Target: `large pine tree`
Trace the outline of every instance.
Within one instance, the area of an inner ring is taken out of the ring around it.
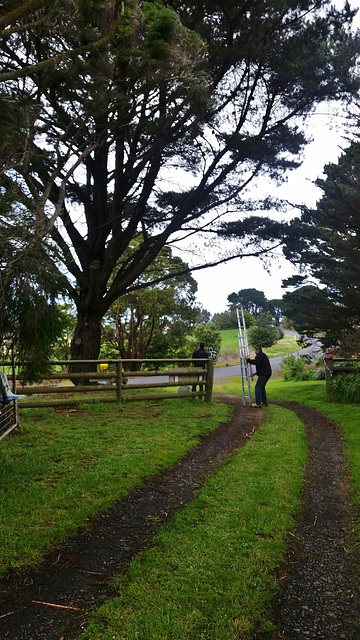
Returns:
[[[325,166],[324,170],[325,178],[317,180],[317,184],[321,189],[323,194],[315,209],[306,209],[299,220],[295,221],[290,228],[289,240],[285,249],[288,259],[301,266],[304,276],[297,279],[297,285],[307,283],[293,292],[285,295],[284,299],[289,317],[294,318],[299,328],[310,333],[325,332],[327,344],[337,341],[344,330],[359,325],[360,313],[360,142],[356,140],[349,145],[337,162]]]
[[[325,2],[292,1],[199,3],[98,0],[87,2],[76,1],[78,12],[69,15],[70,2],[30,2],[34,13],[7,20],[5,38],[1,56],[4,98],[30,103],[28,122],[24,124],[23,155],[2,174],[0,185],[30,200],[37,237],[50,239],[61,261],[59,269],[68,275],[68,293],[76,303],[78,320],[72,345],[73,359],[96,359],[100,350],[101,318],[118,297],[145,286],[140,277],[165,245],[198,232],[225,233],[220,221],[225,212],[241,222],[229,230],[247,241],[234,252],[238,255],[266,250],[268,239],[279,238],[279,228],[244,224],[247,213],[245,191],[253,179],[260,174],[279,179],[288,167],[296,167],[305,139],[299,128],[299,117],[308,115],[319,101],[338,98],[352,90],[352,69],[357,43],[350,33],[351,13],[347,5],[340,13]],[[265,246],[248,248],[247,238],[264,240]],[[230,255],[219,255],[211,263],[227,259]],[[128,247],[135,242],[136,249],[129,254]]]

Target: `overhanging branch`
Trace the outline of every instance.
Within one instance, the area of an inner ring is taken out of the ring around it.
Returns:
[[[239,253],[231,256],[227,256],[207,263],[179,270],[179,271],[172,272],[162,277],[132,286],[126,289],[126,293],[154,286],[167,280],[175,277],[179,277],[197,271],[217,266],[225,263],[237,258],[261,257],[263,255],[273,251],[282,245],[282,242],[278,242],[271,247],[267,247],[247,254],[245,253]]]

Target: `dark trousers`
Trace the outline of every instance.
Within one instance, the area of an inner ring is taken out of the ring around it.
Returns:
[[[257,381],[255,387],[255,400],[256,404],[267,404],[267,398],[265,386],[268,381],[270,377],[271,376],[267,376],[262,375],[258,376]]]
[[[192,387],[192,392],[196,392],[197,388],[197,384],[193,384]],[[200,392],[203,391],[204,385],[200,383],[199,386],[199,390]],[[203,375],[202,377],[200,374],[198,379],[199,381],[203,379]]]

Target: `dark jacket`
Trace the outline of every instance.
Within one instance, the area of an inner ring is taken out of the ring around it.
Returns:
[[[255,359],[247,359],[248,363],[256,365],[256,375],[261,376],[271,376],[272,371],[269,359],[267,355],[261,351],[255,356]]]
[[[209,358],[209,354],[203,349],[198,348],[200,349],[195,350],[192,355],[192,358],[201,358],[205,357],[207,359]],[[202,362],[195,362],[192,364],[196,367],[201,367],[205,370],[206,362],[204,361]]]

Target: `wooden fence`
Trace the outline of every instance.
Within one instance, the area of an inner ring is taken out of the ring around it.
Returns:
[[[324,358],[325,369],[326,391],[327,394],[331,392],[333,379],[338,375],[343,374],[356,373],[360,373],[360,367],[355,365],[334,365],[334,363],[339,362],[344,362],[344,358]],[[360,362],[360,359],[355,359],[355,358],[350,361],[353,362]]]
[[[214,371],[214,361],[210,359],[206,360],[206,369],[196,366],[197,360],[193,361],[195,366],[190,367],[191,359],[173,359],[129,360],[116,360],[58,361],[50,363],[56,368],[74,364],[93,365],[94,370],[90,372],[70,373],[64,370],[51,373],[48,378],[44,379],[42,385],[25,385],[16,389],[26,396],[42,396],[41,399],[28,401],[24,399],[18,403],[19,410],[38,407],[48,407],[73,406],[81,403],[114,402],[118,403],[139,400],[152,400],[184,397],[204,397],[206,402],[211,402],[212,398]],[[140,393],[140,391],[169,388],[178,388],[177,393]],[[134,371],[127,370],[130,363],[145,364],[153,369]],[[148,377],[164,377],[168,380],[145,382]],[[160,370],[160,365],[165,366],[176,364],[189,365]],[[203,391],[190,391],[194,384],[203,386]],[[73,384],[77,380],[89,380],[87,384]],[[49,394],[56,395],[56,399],[50,401]],[[203,360],[198,360],[201,365]]]

